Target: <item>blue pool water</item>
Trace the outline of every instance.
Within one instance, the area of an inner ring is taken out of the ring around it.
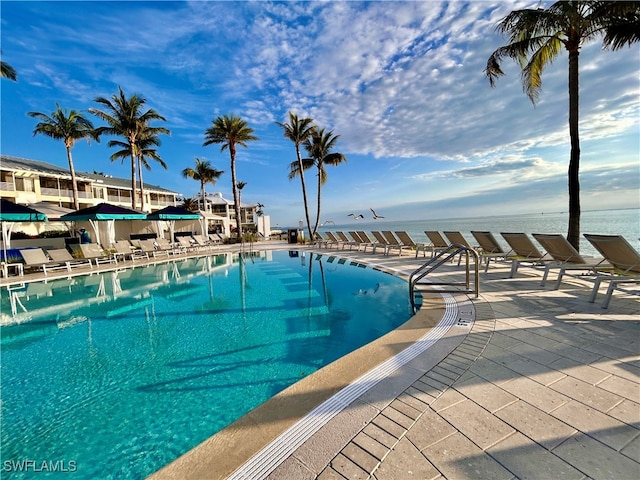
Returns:
[[[396,277],[336,258],[301,252],[274,251],[243,258],[229,254],[178,261],[96,275],[33,284],[0,293],[1,310],[2,478],[33,478],[35,469],[58,469],[57,473],[37,473],[38,478],[142,478],[157,470],[296,381],[404,323],[410,316],[406,283]],[[27,473],[16,472],[26,459],[34,462]]]

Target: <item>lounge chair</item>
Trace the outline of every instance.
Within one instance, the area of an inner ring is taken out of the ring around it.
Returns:
[[[111,255],[104,252],[99,244],[95,243],[88,244],[80,244],[79,247],[83,258],[86,259],[93,260],[97,266],[103,263],[117,263],[117,260]]]
[[[458,231],[443,231],[444,234],[449,241],[451,245],[457,245],[468,248],[468,249],[477,250],[477,249],[471,246],[463,235]],[[462,258],[462,254],[459,257],[458,265],[460,265]]]
[[[423,252],[423,257],[426,257],[426,250],[427,246],[423,243],[416,243],[406,231],[396,231],[395,234],[402,244],[402,245],[415,250],[415,255],[416,259],[421,248]]]
[[[485,231],[471,231],[471,233],[480,246],[480,251],[478,252],[481,258],[486,260],[485,272],[488,271],[489,263],[492,258],[495,262],[499,259],[506,260],[510,252],[505,252],[495,238],[492,233]]]
[[[342,231],[337,231],[336,234],[338,238],[342,244],[343,248],[348,245],[350,250],[351,250],[353,246],[358,246],[360,242],[356,241],[350,240],[349,239]]]
[[[358,234],[360,238],[363,242],[364,248],[365,253],[366,251],[367,246],[371,246],[372,248],[372,253],[376,254],[376,248],[380,247],[384,249],[386,249],[386,243],[384,244],[376,241],[372,241],[368,235],[363,231],[357,231],[356,233]]]
[[[402,248],[406,246],[400,241],[396,237],[391,231],[381,231],[382,235],[383,235],[387,242],[387,253],[388,255],[391,249],[397,249],[399,257],[402,253]]]
[[[424,232],[428,239],[431,243],[427,246],[431,251],[433,256],[440,251],[446,250],[450,244],[442,236],[438,231],[424,231]]]
[[[613,266],[613,271],[609,274],[598,273],[589,301],[593,303],[597,295],[600,285],[602,281],[610,281],[604,301],[601,308],[608,308],[613,291],[621,284],[634,283],[640,283],[640,255],[627,241],[624,237],[616,235],[604,235],[584,234],[584,236],[604,258],[607,261]]]
[[[327,248],[328,248],[330,244],[334,244],[337,249],[342,243],[340,239],[336,237],[333,232],[329,231],[325,232],[328,238],[328,239],[325,244]]]
[[[170,254],[184,253],[188,250],[178,242],[173,244],[170,240],[163,238],[157,238],[154,240],[154,244],[156,251],[161,252],[165,252],[161,254],[169,255]]]
[[[512,267],[510,277],[513,278],[517,272],[519,265],[523,263],[528,263],[534,266],[542,265],[544,263],[553,261],[553,257],[540,251],[531,240],[526,233],[513,233],[501,232],[502,236],[509,245],[512,250],[513,254],[509,257],[512,262]]]
[[[144,258],[149,259],[149,255],[145,252],[138,248],[134,248],[130,242],[126,240],[120,240],[112,244],[115,250],[112,254],[117,260],[120,256],[124,260],[128,259],[134,261],[137,259],[142,259]]]
[[[390,247],[389,242],[383,234],[378,231],[372,231],[371,233],[376,239],[379,244],[379,245],[383,246],[383,254],[387,256],[389,248]]]
[[[217,233],[213,233],[208,235],[209,240],[213,243],[216,244],[223,244],[225,240],[225,239],[221,234]]]
[[[162,256],[166,256],[168,257],[172,250],[162,250],[156,247],[156,243],[154,239],[142,239],[137,241],[142,251],[148,255],[152,255],[155,258]]]
[[[44,274],[47,276],[48,270],[58,270],[63,269],[69,271],[70,269],[66,263],[55,262],[45,254],[45,252],[40,248],[30,248],[26,249],[20,249],[19,251],[24,261],[24,268],[42,268]]]
[[[311,244],[317,246],[322,249],[323,243],[325,246],[328,239],[324,237],[318,232],[316,232],[314,236],[314,238]]]
[[[210,250],[214,248],[214,243],[205,239],[203,235],[193,235],[192,237],[195,241],[197,246],[204,250]]]
[[[90,259],[74,259],[66,248],[61,248],[59,249],[48,249],[47,252],[48,255],[53,261],[61,264],[64,263],[67,265],[67,269],[70,271],[72,268],[85,266],[89,266],[89,268],[93,268],[93,264]]]
[[[550,270],[555,269],[559,270],[558,277],[555,285],[555,289],[559,288],[565,272],[569,270],[587,271],[589,273],[596,273],[597,271],[612,270],[611,265],[602,258],[582,257],[567,240],[565,237],[559,234],[538,234],[534,233],[533,236],[554,260],[546,265],[544,274],[541,282],[541,286],[545,286]]]
[[[445,231],[444,234],[447,238],[451,244],[461,245],[467,248],[473,249],[465,238],[460,232],[454,231]]]
[[[355,246],[357,247],[358,251],[359,251],[361,246],[363,246],[365,251],[366,251],[367,243],[360,236],[357,231],[349,231],[348,233],[352,238]]]

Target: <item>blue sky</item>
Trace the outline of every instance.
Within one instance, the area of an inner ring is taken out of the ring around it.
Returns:
[[[164,2],[33,2],[1,1],[1,57],[18,71],[18,83],[1,80],[1,153],[67,166],[63,143],[32,134],[36,121],[26,115],[30,111],[53,113],[56,103],[67,109],[88,110],[97,96],[111,97],[121,85],[126,95],[137,94],[168,120],[163,125],[172,131],[158,149],[169,170],[156,165],[144,174],[145,181],[191,196],[199,192],[199,184],[180,175],[200,156],[226,172],[208,191],[220,191],[231,199],[229,155],[217,146],[202,147],[205,131],[217,115],[233,113],[246,119],[261,140],[237,151],[237,180],[246,182],[242,201],[263,203],[273,225],[292,225],[304,217],[300,181],[287,179],[289,163],[296,158],[293,145],[274,122],[285,121],[289,110],[341,135],[335,150],[347,155],[348,163],[328,170],[328,183],[324,186],[321,219],[347,223],[350,211],[368,214],[371,207],[390,220],[448,218],[567,210],[567,168],[569,155],[567,73],[566,51],[543,74],[543,90],[535,108],[523,92],[516,64],[505,63],[507,73],[493,90],[482,73],[488,56],[506,41],[495,32],[495,24],[513,9],[537,6],[539,2],[441,2],[437,1],[369,2]],[[581,180],[583,209],[639,207],[640,95],[640,50],[637,45],[617,52],[602,51],[601,41],[584,45],[581,55]],[[78,142],[73,151],[76,169],[130,178],[130,165],[110,162],[107,136],[99,143]],[[306,176],[312,212],[315,212],[316,177],[311,169]],[[97,127],[101,121],[87,114]]]

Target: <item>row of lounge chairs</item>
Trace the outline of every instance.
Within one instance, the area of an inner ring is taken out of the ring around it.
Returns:
[[[640,283],[640,255],[622,236],[585,234],[584,236],[600,254],[600,258],[582,256],[561,234],[531,234],[542,248],[536,246],[526,233],[500,233],[511,249],[505,251],[491,232],[471,231],[478,245],[472,247],[460,232],[443,232],[444,236],[436,231],[424,231],[429,241],[425,243],[415,242],[405,231],[395,231],[371,232],[375,240],[371,240],[364,231],[348,232],[350,239],[342,232],[326,232],[327,237],[315,240],[318,246],[364,250],[371,247],[373,254],[380,248],[385,256],[395,249],[400,256],[403,250],[414,250],[416,259],[421,250],[425,258],[428,250],[432,257],[457,245],[477,252],[481,262],[485,263],[485,272],[489,269],[489,261],[511,261],[510,278],[515,276],[520,265],[524,265],[544,269],[541,286],[545,286],[551,271],[557,270],[558,274],[555,285],[555,290],[559,288],[566,272],[577,271],[593,275],[595,280],[589,301],[594,302],[602,282],[606,281],[610,283],[601,307],[607,308],[614,290],[623,285]]]
[[[118,261],[135,261],[152,257],[166,256],[191,252],[200,252],[210,250],[222,243],[222,237],[216,236],[205,239],[203,235],[180,236],[174,244],[165,239],[120,240],[112,244],[112,248],[107,251],[103,250],[101,246],[95,243],[89,244],[72,244],[68,246],[70,250],[65,248],[45,249],[34,247],[19,250],[23,262],[18,270],[18,274],[23,274],[24,269],[41,270],[46,276],[50,271],[65,270],[69,272],[76,267],[87,267],[92,268],[104,263],[118,263]],[[5,270],[3,275],[8,276]]]

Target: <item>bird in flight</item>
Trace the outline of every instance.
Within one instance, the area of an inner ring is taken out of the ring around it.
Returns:
[[[376,213],[371,207],[370,209],[373,215],[374,220],[380,218],[386,218],[383,216],[381,216]]]
[[[330,220],[328,220],[324,222],[319,226],[324,226],[328,224],[332,224],[335,225],[335,222]]]
[[[350,213],[349,215],[348,213],[348,216],[352,216],[353,218],[357,220],[357,219],[362,218],[363,220],[364,216],[361,214]]]

